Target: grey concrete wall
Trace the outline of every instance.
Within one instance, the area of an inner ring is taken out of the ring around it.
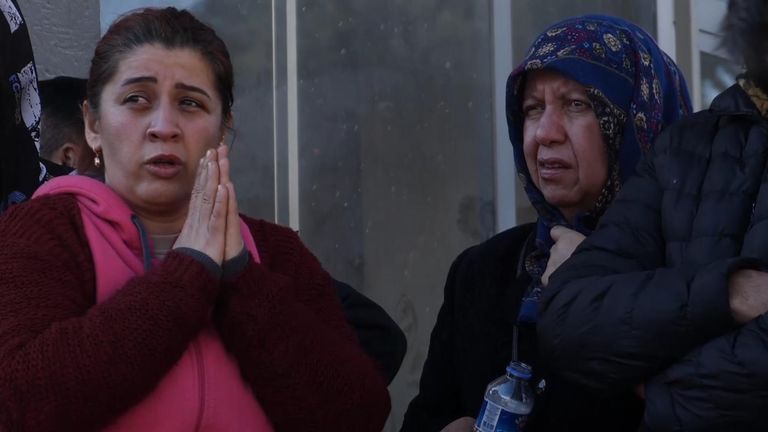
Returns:
[[[17,0],[28,25],[39,78],[44,79],[59,75],[86,77],[94,47],[100,35],[100,0]]]

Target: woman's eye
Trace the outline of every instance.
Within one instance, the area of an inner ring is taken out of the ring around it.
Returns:
[[[523,107],[523,112],[526,118],[527,117],[534,117],[541,114],[543,112],[543,108],[541,105],[535,104],[530,104],[532,105],[527,105]]]
[[[591,104],[585,101],[576,99],[574,99],[569,102],[569,108],[574,111],[580,112],[581,111],[591,110],[592,108]]]
[[[144,96],[137,94],[129,94],[124,98],[123,102],[125,103],[132,104],[136,104],[145,102],[149,102],[148,101]]]
[[[198,101],[194,99],[187,98],[180,100],[180,105],[186,108],[202,108],[202,104]]]

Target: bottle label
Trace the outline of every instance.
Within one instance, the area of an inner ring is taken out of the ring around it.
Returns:
[[[518,414],[505,410],[498,405],[485,399],[483,403],[474,428],[474,432],[521,432],[528,415]]]

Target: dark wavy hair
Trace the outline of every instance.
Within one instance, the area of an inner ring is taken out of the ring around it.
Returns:
[[[87,88],[87,97],[89,105],[93,110],[98,111],[101,94],[105,86],[114,76],[121,61],[135,49],[148,44],[155,44],[169,49],[188,48],[199,52],[211,67],[222,102],[222,114],[225,122],[230,116],[233,99],[234,73],[229,53],[225,45],[212,28],[201,22],[188,11],[169,8],[151,8],[141,9],[124,15],[113,22],[107,31],[97,44],[91,64]]]
[[[721,29],[724,33],[722,46],[742,61],[746,69],[745,76],[762,90],[768,93],[768,0],[729,0],[726,14],[721,25]]]

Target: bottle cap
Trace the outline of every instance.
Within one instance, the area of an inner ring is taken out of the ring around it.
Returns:
[[[530,379],[532,375],[532,367],[522,362],[517,361],[513,361],[507,366],[506,370],[507,374],[526,380]]]

